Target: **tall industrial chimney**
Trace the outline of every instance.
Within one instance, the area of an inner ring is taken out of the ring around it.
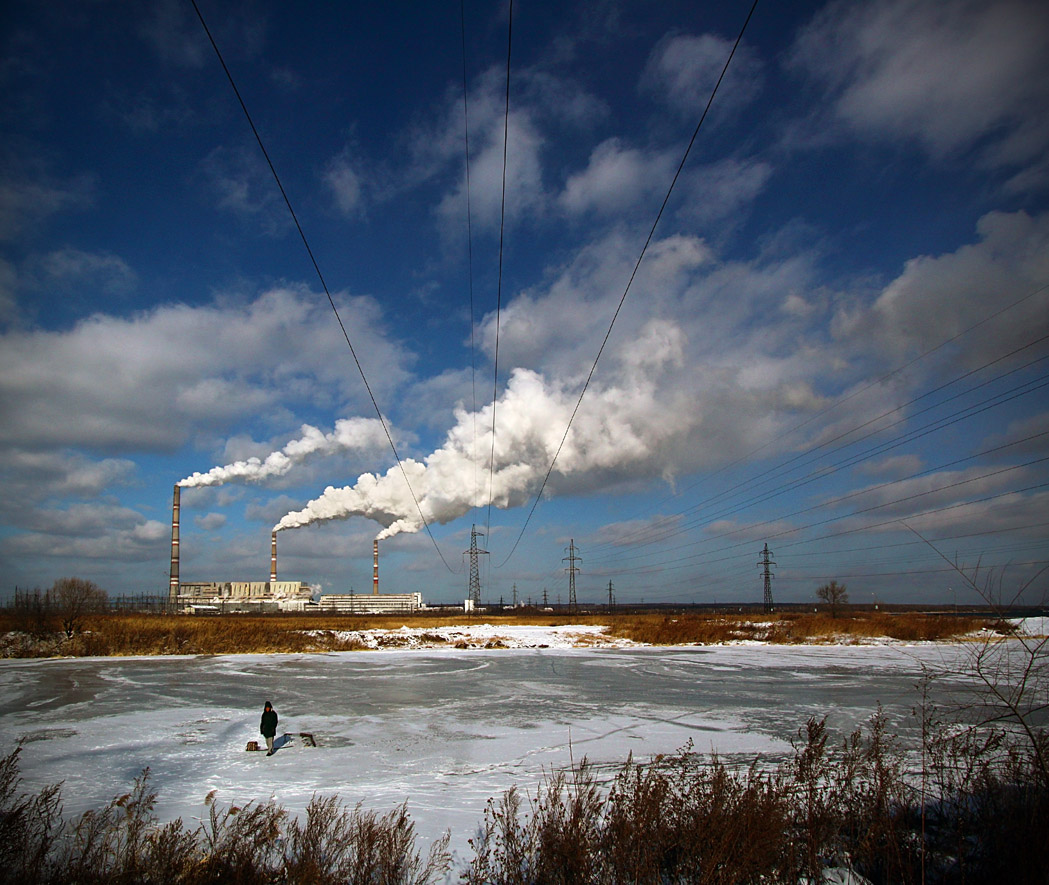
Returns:
[[[179,532],[180,510],[180,485],[174,485],[173,500],[171,546],[171,558],[169,592],[169,605],[176,606],[179,589]]]
[[[277,532],[273,531],[271,535],[271,550],[270,579],[271,586],[277,581]]]
[[[378,546],[378,541],[377,539],[373,541],[373,595],[379,595]]]

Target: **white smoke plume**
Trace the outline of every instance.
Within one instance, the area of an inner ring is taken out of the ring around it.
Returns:
[[[401,460],[412,490],[396,464],[383,475],[364,473],[352,487],[328,488],[302,510],[284,515],[274,530],[296,528],[320,521],[361,516],[373,519],[384,526],[377,539],[422,529],[421,510],[428,522],[446,523],[488,503],[490,482],[492,503],[500,509],[525,504],[536,494],[559,444],[578,396],[546,382],[542,376],[527,369],[515,369],[497,406],[494,469],[489,476],[489,463],[492,453],[492,405],[485,406],[475,417],[464,409],[456,409],[456,422],[441,447],[421,461],[409,458]],[[590,392],[557,461],[550,488],[567,485],[575,474],[628,472],[651,460],[660,444],[687,431],[691,418],[687,410],[659,406],[653,381],[634,378],[629,385]]]
[[[197,472],[177,483],[183,487],[217,486],[232,481],[256,482],[284,475],[296,465],[315,455],[327,455],[357,450],[375,451],[388,444],[381,422],[377,419],[355,417],[337,420],[333,432],[326,434],[309,424],[302,425],[300,437],[262,459],[254,457],[215,467],[205,473]]]

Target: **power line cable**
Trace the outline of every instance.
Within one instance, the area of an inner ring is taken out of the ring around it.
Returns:
[[[672,517],[665,517],[639,530],[634,536],[647,536],[661,525],[673,525],[679,515],[698,512],[702,508],[718,500],[732,495],[748,486],[786,473],[791,465],[803,466],[805,459],[814,460],[810,456],[860,430],[873,424],[957,383],[966,378],[1049,339],[1049,334],[1010,351],[974,369],[964,373],[892,409],[882,413],[833,437],[755,475],[732,485],[679,512]],[[1024,370],[1049,358],[1048,354],[1029,361],[920,410],[890,424],[876,427],[868,433],[849,442],[836,447],[833,452],[852,446],[934,409],[1011,375]],[[877,450],[869,450],[871,457],[924,435],[917,432],[925,428],[919,428],[899,438],[901,442],[894,445],[882,444],[886,447]],[[616,538],[618,545],[631,538],[630,534]],[[662,538],[648,538],[640,543],[652,543]],[[976,406],[970,406],[952,415],[958,415]],[[1010,389],[1010,393],[1025,385],[1020,385]],[[924,426],[929,428],[938,422],[933,422]],[[992,397],[982,402],[990,402],[996,398]],[[794,480],[799,484],[804,484],[803,480]],[[694,488],[701,483],[695,483],[689,488]],[[827,475],[825,471],[821,471],[820,476]],[[938,430],[949,425],[944,423]],[[961,419],[972,415],[962,415]],[[597,545],[596,549],[601,549],[602,545]]]
[[[490,525],[494,486],[496,431],[496,419],[498,395],[498,368],[500,335],[505,221],[508,128],[512,37],[513,0],[509,0],[507,42],[503,151],[500,226],[498,256],[496,323],[493,369],[492,426],[492,437],[490,458],[489,491],[486,519],[486,536],[490,538]]]
[[[681,159],[662,203],[635,264],[578,398],[563,435],[519,534],[507,557],[498,567],[504,566],[514,554],[535,511],[559,457],[604,350],[642,262],[686,162],[728,69],[754,13],[758,0],[754,0],[734,43]]]
[[[460,0],[460,29],[463,70],[463,94],[466,192],[469,300],[470,304],[470,344],[471,366],[472,436],[474,449],[476,448],[477,430],[476,354],[475,335],[475,316],[472,235],[472,198],[470,152],[468,98],[467,52],[465,18],[465,0]],[[474,490],[477,491],[477,464],[474,458]]]
[[[662,527],[636,543],[636,548],[650,545],[669,539],[716,518],[722,518],[833,474],[839,470],[865,461],[912,441],[1007,403],[1021,396],[1032,393],[1049,385],[1049,380],[1043,376],[1039,383],[1029,381],[987,399],[929,423],[906,434],[835,463],[823,470],[786,483],[739,503],[711,513],[699,509],[717,499],[718,495],[682,513],[704,514],[683,522],[660,521]],[[974,454],[950,463],[955,464],[1046,435],[1041,433]],[[901,482],[951,465],[941,465],[893,482]]]
[[[827,414],[836,408],[875,387],[883,384],[917,363],[957,341],[989,322],[1035,297],[1049,290],[1049,284],[1044,284],[1009,304],[995,311],[887,373],[867,383],[849,394],[838,399],[823,409],[791,427],[776,437],[740,456],[675,493],[636,512],[634,516],[647,512],[660,504],[677,498],[758,454],[770,446]],[[984,368],[1021,350],[1043,341],[1044,337],[1027,344],[1017,350],[1003,356],[980,368]],[[751,479],[755,480],[778,468],[772,467]],[[969,372],[953,380],[966,377],[973,372]],[[798,457],[803,457],[809,452],[802,452]]]
[[[372,404],[424,526],[438,555],[448,570],[452,571],[438,545],[405,470],[396,446],[367,378],[365,372],[349,337],[348,332],[325,280],[307,237],[267,150],[220,50],[195,0],[190,1],[224,71],[274,179],[301,239],[349,349]]]

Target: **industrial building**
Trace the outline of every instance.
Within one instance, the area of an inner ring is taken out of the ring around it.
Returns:
[[[319,610],[324,613],[339,614],[400,614],[413,613],[425,609],[420,592],[402,594],[330,594],[321,596],[319,602]]]
[[[177,600],[177,607],[186,612],[215,610],[232,612],[239,611],[304,611],[317,606],[313,601],[311,588],[305,583],[286,581],[260,582],[228,581],[221,582],[212,581],[208,582],[180,582]]]
[[[311,588],[303,582],[277,581],[277,532],[271,532],[270,581],[210,581],[184,582],[180,580],[180,486],[175,484],[173,493],[170,579],[168,601],[170,608],[188,613],[285,611],[289,612],[313,610],[339,614],[410,613],[425,609],[421,593],[379,595],[378,541],[373,541],[373,587],[371,595],[337,594],[322,596],[319,605],[313,601]]]
[[[277,553],[276,532],[271,533],[270,581],[223,581],[181,582],[179,573],[180,561],[180,486],[175,484],[173,496],[170,582],[168,601],[171,608],[187,612],[216,611],[303,611],[314,606],[311,587],[301,582],[277,580]]]

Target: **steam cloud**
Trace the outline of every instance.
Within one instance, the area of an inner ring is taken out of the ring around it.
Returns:
[[[314,455],[327,455],[356,450],[377,450],[388,443],[379,419],[355,418],[337,420],[333,432],[326,434],[314,426],[303,424],[301,430],[301,437],[288,443],[280,450],[272,453],[264,459],[253,457],[226,465],[215,467],[205,473],[197,472],[177,483],[183,487],[214,486],[233,481],[255,482],[284,475],[294,466]]]
[[[441,447],[421,461],[409,458],[401,460],[412,490],[396,464],[383,475],[364,473],[353,486],[327,489],[303,509],[285,515],[274,528],[279,531],[328,520],[361,516],[373,519],[385,527],[378,535],[379,540],[404,532],[413,533],[424,527],[419,508],[429,521],[443,524],[488,503],[490,481],[492,503],[500,509],[525,504],[537,491],[556,452],[575,403],[575,397],[531,370],[515,369],[498,404],[493,472],[489,478],[489,462],[492,455],[492,408],[490,404],[475,415],[461,408],[456,410],[456,422]],[[687,430],[691,419],[686,410],[660,408],[652,380],[634,378],[630,385],[590,393],[558,458],[551,485],[567,484],[574,473],[624,470],[652,458],[660,443]],[[647,376],[653,367],[650,363],[638,374]]]

